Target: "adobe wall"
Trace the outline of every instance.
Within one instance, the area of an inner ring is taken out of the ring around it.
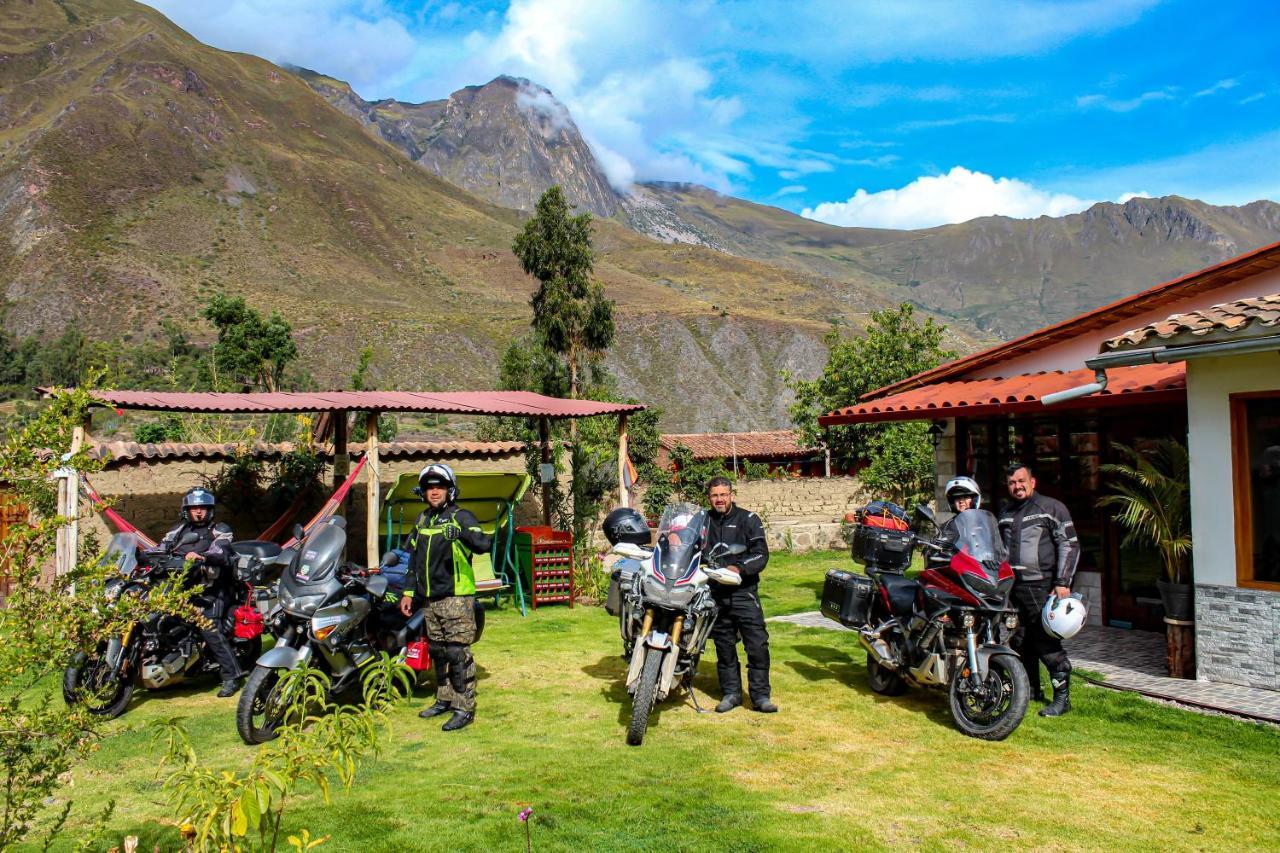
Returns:
[[[220,471],[223,461],[173,461],[153,461],[146,464],[124,465],[94,474],[89,478],[101,496],[112,503],[118,513],[156,539],[177,522],[182,494]],[[350,542],[363,544],[365,525],[365,480],[363,472],[353,487],[346,509]],[[457,471],[524,473],[524,456],[516,455],[503,459],[447,460]],[[238,538],[252,538],[274,522],[275,518],[252,518],[237,514],[232,506],[219,507],[219,519],[232,524]],[[392,488],[401,473],[419,471],[426,462],[421,459],[394,459],[382,461],[379,479],[383,496]],[[528,491],[516,511],[517,524],[539,524],[541,516],[539,490],[535,484]],[[91,512],[81,528],[104,542],[114,531],[97,512]],[[304,523],[319,507],[305,507],[296,520]],[[352,559],[363,559],[362,547],[349,552]],[[82,498],[82,511],[89,512],[93,506]],[[326,484],[332,482],[332,467],[324,475]]]

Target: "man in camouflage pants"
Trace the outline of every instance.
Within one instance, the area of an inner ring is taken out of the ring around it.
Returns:
[[[406,546],[410,554],[409,572],[399,607],[407,617],[413,613],[415,601],[422,601],[432,664],[436,671],[437,693],[435,704],[420,712],[420,717],[431,718],[452,711],[452,716],[443,726],[444,731],[457,731],[475,720],[476,668],[470,647],[475,639],[475,582],[471,561],[473,553],[489,553],[493,538],[484,534],[474,514],[457,506],[458,488],[454,474],[447,464],[432,464],[423,469],[419,478],[420,488],[428,505],[418,518]]]

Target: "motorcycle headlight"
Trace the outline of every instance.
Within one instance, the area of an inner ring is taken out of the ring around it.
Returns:
[[[969,629],[975,626],[975,615],[971,612],[965,612],[962,617],[962,628]]]
[[[1004,624],[1006,628],[1012,630],[1017,628],[1018,624],[1018,615],[1010,613],[1004,617]]]

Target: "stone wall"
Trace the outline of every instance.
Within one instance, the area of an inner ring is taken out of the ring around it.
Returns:
[[[1196,640],[1197,676],[1202,679],[1280,691],[1280,593],[1261,590],[1205,584],[1196,584]]]

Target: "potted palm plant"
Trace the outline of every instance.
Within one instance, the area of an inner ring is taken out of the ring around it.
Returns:
[[[1112,493],[1099,499],[1098,506],[1116,509],[1114,518],[1128,531],[1123,544],[1153,545],[1160,553],[1165,577],[1156,583],[1165,607],[1166,622],[1184,627],[1193,619],[1191,554],[1192,550],[1189,470],[1189,454],[1186,446],[1174,439],[1161,439],[1146,453],[1118,443],[1112,445],[1127,462],[1102,465],[1101,470],[1112,477],[1110,485]],[[1182,669],[1171,662],[1171,674]]]

